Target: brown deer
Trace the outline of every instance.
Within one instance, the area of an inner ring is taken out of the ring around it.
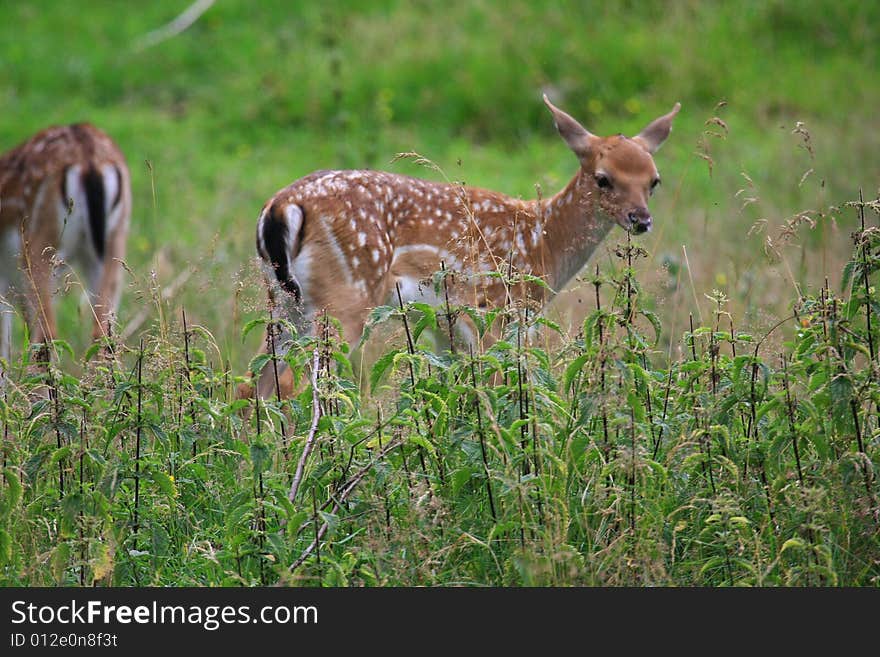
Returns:
[[[296,181],[270,198],[259,215],[255,241],[270,283],[270,299],[300,332],[312,332],[316,313],[326,312],[340,321],[346,341],[358,342],[372,306],[397,302],[396,293],[398,286],[403,302],[418,300],[440,305],[430,278],[443,266],[455,274],[447,290],[452,304],[468,303],[478,307],[499,307],[510,301],[532,301],[542,306],[574,277],[615,223],[636,234],[650,230],[652,222],[647,200],[661,180],[652,156],[669,135],[679,104],[631,138],[620,135],[602,138],[590,133],[571,116],[553,105],[545,95],[543,99],[553,116],[557,130],[581,164],[573,178],[558,194],[546,199],[520,200],[497,192],[459,185],[436,183],[390,173],[363,170],[315,172]],[[543,280],[547,287],[532,282],[510,286],[499,278],[484,275],[505,265]],[[266,366],[257,383],[257,394],[267,398],[275,392],[274,369]],[[476,337],[472,324],[457,323],[461,339],[473,343]],[[283,388],[288,393],[291,387],[289,369],[278,363]]]
[[[107,335],[111,318],[118,308],[122,285],[121,268],[129,226],[131,205],[130,176],[123,154],[108,135],[88,123],[47,128],[0,157],[0,320],[0,356],[8,361],[10,354],[12,311],[10,300],[14,300],[24,308],[31,343],[45,344],[58,336],[52,298],[60,267],[72,265],[78,268],[93,311],[92,339]]]

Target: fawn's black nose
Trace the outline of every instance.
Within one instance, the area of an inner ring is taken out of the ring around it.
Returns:
[[[637,234],[641,234],[649,231],[652,226],[652,218],[646,209],[638,209],[628,213],[628,218],[630,222],[632,231]]]

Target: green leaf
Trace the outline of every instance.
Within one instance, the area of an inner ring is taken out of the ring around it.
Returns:
[[[564,333],[560,325],[542,316],[540,316],[535,319],[535,324],[543,325],[549,328],[558,334],[563,335]]]
[[[286,531],[289,538],[294,539],[301,529],[304,523],[311,521],[311,514],[306,511],[298,511],[289,515]]]
[[[848,261],[844,268],[841,285],[841,289],[845,290],[848,289],[850,282],[852,278],[854,269],[857,264],[853,261]]]
[[[437,325],[435,313],[424,313],[416,323],[412,330],[412,338],[414,344],[418,342],[419,338],[426,329],[435,330]]]
[[[469,467],[464,467],[453,472],[451,476],[451,491],[453,496],[457,496],[471,479],[474,473],[474,469]]]
[[[256,319],[251,320],[246,323],[242,330],[242,342],[246,338],[253,329],[259,326],[264,326],[269,323],[269,319],[265,317],[261,317]]]
[[[339,519],[338,515],[323,511],[319,510],[318,512],[319,516],[323,521],[327,523],[328,528],[327,537],[332,536],[339,524]]]
[[[550,289],[546,282],[543,278],[529,274],[522,273],[521,276],[521,280],[527,283],[531,283],[548,290]]]
[[[794,537],[785,541],[781,547],[780,554],[782,554],[790,549],[803,549],[805,545],[804,541],[798,537]]]
[[[270,353],[259,353],[250,362],[248,366],[249,371],[253,373],[258,373],[262,372],[263,368],[272,357]]]
[[[54,349],[59,352],[64,352],[68,354],[72,359],[75,358],[75,353],[72,347],[67,341],[59,339],[54,339],[52,343]]]
[[[431,317],[436,317],[436,308],[429,304],[422,302],[410,302],[409,307]]]
[[[636,393],[631,391],[627,395],[628,405],[633,410],[635,421],[640,423],[645,422],[646,416],[644,406],[641,399]]]
[[[153,481],[165,495],[172,499],[177,498],[178,492],[174,480],[170,475],[162,471],[153,469],[150,473],[150,476]]]
[[[440,354],[436,354],[430,351],[428,351],[423,353],[423,357],[433,366],[442,369],[448,369],[451,362],[447,355]]]
[[[12,546],[13,544],[11,535],[4,529],[0,527],[0,564],[6,565],[7,564],[11,564],[12,560]]]
[[[723,557],[710,557],[700,569],[699,573],[701,577],[706,575],[707,571],[715,568],[719,568],[725,563]]]
[[[56,584],[61,585],[65,585],[64,578],[65,572],[69,562],[70,556],[70,545],[65,540],[57,545],[52,553],[51,560],[51,568]]]
[[[267,468],[271,458],[271,453],[268,446],[264,443],[255,441],[250,445],[250,455],[254,470],[254,473],[263,472]]]
[[[84,357],[85,362],[91,361],[94,356],[98,353],[103,346],[101,342],[96,341],[91,344],[86,351]]]
[[[407,442],[421,446],[433,456],[436,452],[434,445],[426,438],[419,434],[410,434],[407,438]]]
[[[370,376],[370,385],[371,391],[375,392],[376,387],[379,381],[394,361],[396,356],[403,351],[400,349],[394,349],[383,354],[373,365]]]
[[[228,534],[232,536],[238,534],[241,530],[245,529],[247,523],[251,517],[253,512],[253,507],[251,501],[246,500],[227,512],[226,519],[226,529]]]
[[[223,408],[223,416],[230,416],[239,413],[243,409],[247,407],[252,403],[250,399],[237,399],[232,402]]]
[[[391,306],[378,306],[372,310],[367,321],[364,326],[361,339],[362,342],[368,340],[372,331],[373,327],[377,324],[383,323],[400,311],[398,309]]]
[[[848,431],[851,423],[851,411],[850,402],[852,395],[852,385],[848,375],[838,375],[832,379],[829,385],[832,402],[832,413],[835,425],[839,431],[843,432]]]
[[[79,515],[83,512],[83,498],[78,492],[66,494],[61,503],[61,510],[59,526],[59,535],[63,537],[73,537],[76,533]]]
[[[53,452],[49,462],[49,467],[56,465],[57,463],[66,458],[71,454],[72,448],[69,444],[62,447],[55,449]]]
[[[655,332],[654,341],[652,346],[656,346],[659,342],[662,331],[662,325],[660,320],[656,313],[643,309],[639,311],[651,324]]]
[[[6,498],[7,510],[10,512],[17,505],[21,498],[22,494],[22,487],[17,473],[11,468],[7,467],[3,471],[7,486]]]
[[[486,328],[486,318],[485,313],[473,308],[465,306],[459,309],[472,320],[477,328],[478,333],[481,337],[485,334]]]
[[[590,358],[589,354],[584,353],[579,356],[570,362],[566,368],[563,379],[563,385],[565,390],[570,391],[572,385],[574,380],[583,367]]]

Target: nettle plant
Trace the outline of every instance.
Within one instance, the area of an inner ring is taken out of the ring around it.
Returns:
[[[876,291],[880,230],[859,229],[841,288],[795,299],[790,314],[759,334],[736,329],[724,294],[713,292],[708,326],[690,325],[679,342],[683,356],[674,360],[636,274],[645,251],[627,239],[613,249],[615,264],[581,279],[596,305],[573,336],[523,302],[490,309],[444,301],[448,272],[441,269],[432,282],[440,305],[409,302],[374,309],[366,346],[381,352],[364,366],[353,356],[331,316],[309,335],[297,335],[284,355],[267,348],[250,370],[266,374],[278,358],[304,382],[296,396],[237,399],[236,383],[208,329],[167,313],[136,349],[114,344],[115,359],[93,357],[76,364],[68,347],[55,343],[61,357],[42,373],[17,364],[0,399],[3,457],[0,491],[0,570],[4,584],[241,585],[284,583],[315,585],[511,584],[792,585],[876,584],[878,573],[878,338]],[[439,350],[436,342],[465,315],[480,335],[498,336],[486,348],[464,348],[453,339]],[[504,267],[488,274],[500,285],[522,285],[526,274]],[[270,315],[247,326],[245,332],[284,320]],[[856,203],[854,212],[876,211],[876,203]]]

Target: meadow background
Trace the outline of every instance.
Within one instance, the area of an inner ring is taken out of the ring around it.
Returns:
[[[439,165],[447,178],[528,198],[559,190],[575,172],[576,161],[556,134],[540,95],[544,92],[596,134],[635,133],[678,100],[683,104],[672,134],[656,158],[664,183],[651,202],[656,229],[637,241],[648,253],[631,264],[643,306],[662,326],[657,346],[647,356],[628,339],[621,343],[643,366],[657,362],[660,400],[668,362],[689,358],[688,323],[719,328],[719,318],[758,339],[806,297],[825,298],[824,285],[848,303],[854,276],[844,277],[860,215],[846,202],[876,198],[880,184],[880,5],[856,1],[668,2],[343,2],[217,1],[185,32],[152,46],[145,37],[190,6],[186,0],[142,3],[46,1],[2,3],[0,15],[0,147],[9,149],[46,125],[89,120],[112,135],[130,161],[134,205],[119,329],[132,351],[123,355],[125,372],[132,373],[140,340],[179,339],[181,309],[204,341],[201,356],[219,391],[244,376],[263,335],[244,328],[265,314],[265,295],[254,259],[254,228],[260,207],[277,189],[318,168],[376,168],[440,179],[438,172],[394,157],[414,150]],[[112,581],[127,583],[247,583],[275,581],[280,552],[267,559],[265,518],[251,509],[239,518],[255,546],[237,572],[207,547],[217,571],[182,568],[176,557],[151,577],[137,559],[153,559],[189,534],[168,528],[152,549],[129,546],[130,563],[94,546],[109,539],[64,534],[71,548],[58,554],[56,534],[9,539],[9,583]],[[366,576],[356,565],[312,571],[307,583],[737,583],[726,542],[726,562],[717,577],[700,562],[679,578],[673,568],[597,567],[586,576],[519,565],[437,576],[401,560],[383,576]],[[560,326],[565,346],[595,308],[595,287],[586,279],[557,297],[547,315]],[[76,353],[64,367],[79,376],[86,344],[85,307],[71,294],[61,304],[60,331]],[[9,511],[5,520],[47,518],[61,511],[46,501],[59,482],[42,489],[31,479],[29,510]],[[865,539],[857,568],[841,576],[846,583],[877,583],[876,540]],[[628,275],[613,251],[624,235],[615,230],[591,260],[612,278]],[[238,446],[260,487],[248,503],[263,499],[262,452]],[[834,583],[810,560],[814,580],[761,571],[770,583]],[[32,464],[42,435],[34,428],[29,446],[5,464]],[[447,550],[449,517],[435,544],[429,536],[419,559]],[[130,508],[129,482],[106,493],[106,505]],[[289,485],[290,464],[271,457],[278,491]],[[169,482],[156,475],[157,494],[181,495],[179,474]],[[5,427],[40,415],[31,408],[13,412],[9,406]],[[778,353],[794,332],[786,325],[769,339]],[[633,519],[612,504],[611,533]],[[863,430],[867,441],[877,409],[866,402]],[[294,411],[302,414],[299,436],[308,430],[309,396]],[[46,456],[53,470],[82,449]],[[124,544],[122,525],[114,515],[104,528]],[[675,542],[677,520],[666,518],[663,543]],[[614,285],[602,285],[606,305],[615,299]],[[156,425],[172,410],[156,402]],[[664,561],[653,552],[638,554],[645,564]],[[21,566],[36,555],[46,570]],[[468,469],[454,494],[467,489]],[[232,474],[220,490],[235,490]],[[815,527],[804,541],[819,543]],[[407,516],[410,528],[426,520]],[[357,397],[358,414],[369,403]],[[573,553],[592,553],[583,543]]]

